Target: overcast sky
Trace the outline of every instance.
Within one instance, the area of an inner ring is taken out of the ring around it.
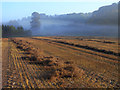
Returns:
[[[43,3],[41,0],[37,0],[33,2],[33,0],[26,0],[26,2],[24,2],[21,0],[21,2],[18,1],[20,0],[16,0],[16,2],[13,0],[3,0],[2,3],[2,18],[3,22],[6,22],[10,20],[20,19],[24,17],[31,16],[31,13],[35,11],[40,13],[44,13],[48,15],[53,15],[58,14],[56,15],[71,13],[81,13],[79,12],[85,13],[92,12],[98,9],[99,7],[107,5],[111,5],[112,3],[116,3],[120,0],[63,0],[65,1],[60,0],[56,0],[58,2],[55,2],[55,0],[45,0],[44,1]]]

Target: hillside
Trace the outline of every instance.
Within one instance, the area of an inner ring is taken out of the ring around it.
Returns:
[[[40,30],[37,31],[35,35],[45,35],[52,36],[50,35],[57,36],[76,36],[109,36],[116,37],[118,32],[118,26],[117,28],[118,22],[118,4],[114,3],[112,5],[104,6],[99,8],[98,10],[91,13],[74,13],[59,15],[50,16],[43,13],[40,14]],[[30,23],[31,21],[31,16],[27,17],[25,17],[21,19],[17,20],[12,20],[9,22],[5,24],[7,25],[12,25],[16,27],[21,26],[26,29],[31,29]]]

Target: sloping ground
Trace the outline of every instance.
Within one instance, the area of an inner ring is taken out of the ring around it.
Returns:
[[[6,87],[16,87],[27,88],[25,87],[34,88],[52,88],[69,87],[73,88],[94,87],[100,87],[98,88],[105,87],[109,87],[114,87],[118,88],[119,86],[118,75],[119,77],[118,68],[118,63],[117,56],[113,54],[114,55],[111,55],[104,53],[88,50],[85,48],[81,48],[74,46],[72,46],[68,44],[60,43],[49,40],[45,37],[42,37],[42,39],[34,38],[35,39],[27,38],[16,38],[10,39],[9,43],[9,47],[10,47],[8,52],[9,60],[8,58],[9,63],[9,67],[8,68],[9,72],[7,81],[8,82],[3,85],[4,89]]]

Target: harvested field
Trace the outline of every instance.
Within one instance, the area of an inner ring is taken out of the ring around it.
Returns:
[[[114,38],[89,37],[32,37],[30,38],[15,38],[3,39],[3,88],[89,88],[118,88],[120,87],[119,76],[120,78],[120,73],[118,72],[119,68],[119,62],[120,64],[119,58],[118,58],[120,54],[118,51],[118,40]]]

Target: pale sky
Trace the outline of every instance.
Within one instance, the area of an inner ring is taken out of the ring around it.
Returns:
[[[24,3],[25,0],[2,0],[2,18],[3,22],[6,22],[10,20],[20,19],[24,17],[31,16],[32,12],[36,11],[36,12],[40,13],[44,13],[48,15],[53,15],[58,14],[56,15],[71,13],[81,13],[79,12],[85,13],[92,12],[98,9],[99,7],[107,5],[111,5],[112,3],[116,3],[120,1],[118,0],[44,0],[44,3],[43,0],[35,0],[37,1],[30,0],[26,0],[26,3],[25,1]]]
[[[2,2],[118,2],[120,0],[2,0]]]

